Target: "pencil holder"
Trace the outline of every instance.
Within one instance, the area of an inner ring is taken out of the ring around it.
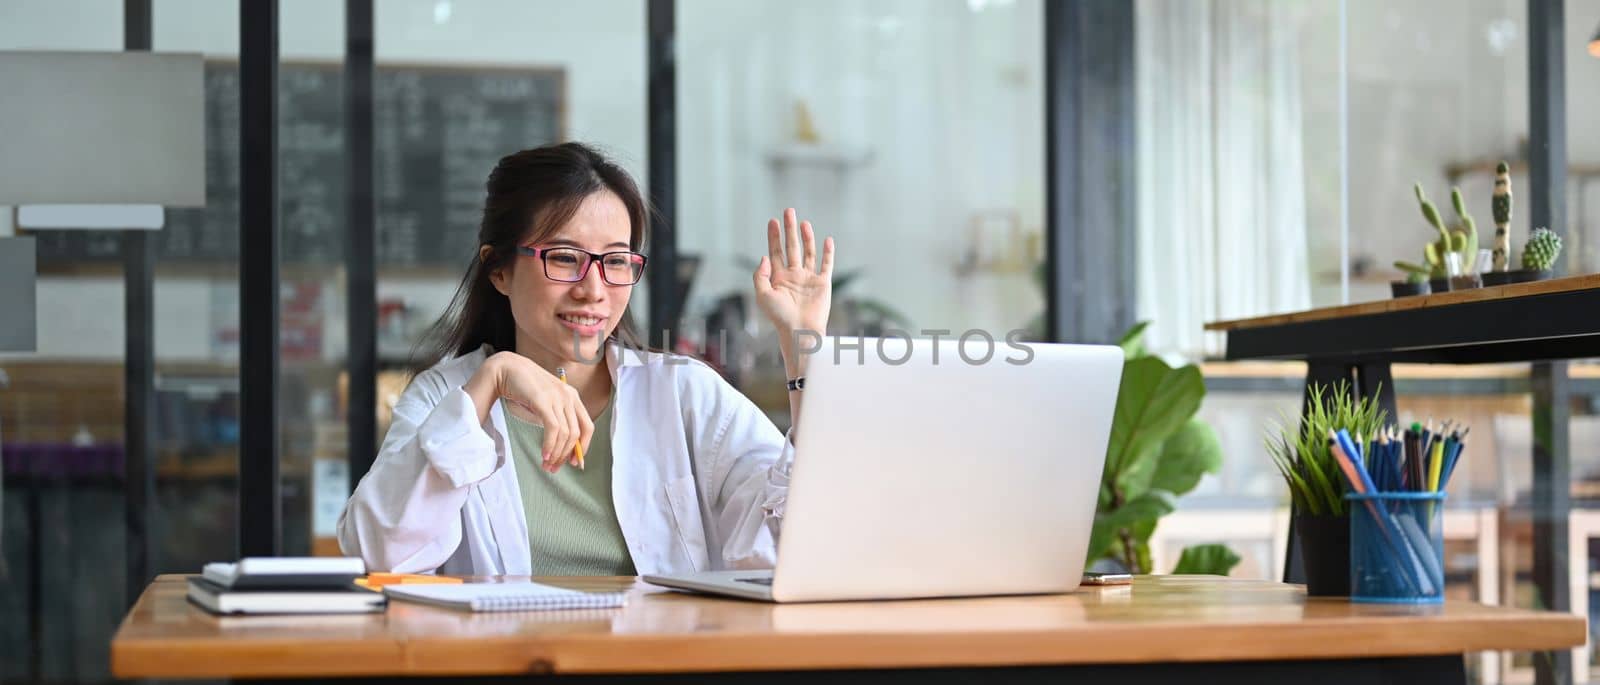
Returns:
[[[1442,510],[1445,492],[1427,492],[1352,493],[1344,495],[1350,506],[1350,544],[1351,602],[1431,604],[1443,602],[1443,561]]]

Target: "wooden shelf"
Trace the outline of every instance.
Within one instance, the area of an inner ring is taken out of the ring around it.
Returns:
[[[1397,379],[1455,380],[1479,379],[1506,380],[1530,378],[1529,367],[1526,363],[1505,364],[1453,365],[1417,364],[1395,364],[1392,368],[1392,376]],[[1266,378],[1303,379],[1306,368],[1305,363],[1298,361],[1273,361],[1248,360],[1244,361],[1206,361],[1199,364],[1204,378]],[[1579,379],[1600,379],[1600,363],[1576,362],[1569,366],[1568,377]]]
[[[1445,165],[1445,174],[1452,184],[1457,183],[1461,177],[1471,174],[1480,174],[1494,176],[1498,165],[1502,160],[1484,160],[1452,163]],[[1579,178],[1600,176],[1600,165],[1586,164],[1569,164],[1567,172],[1570,178]],[[1508,163],[1512,174],[1524,174],[1528,172],[1527,162],[1523,159]]]
[[[1353,304],[1319,308],[1297,312],[1207,323],[1204,327],[1206,331],[1226,331],[1412,310],[1449,305],[1595,289],[1600,289],[1600,273],[1530,282],[1452,291],[1435,294],[1396,298]],[[1583,311],[1573,315],[1587,315]]]

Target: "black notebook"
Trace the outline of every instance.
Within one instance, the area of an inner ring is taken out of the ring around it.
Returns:
[[[246,557],[235,563],[207,563],[203,569],[202,577],[228,590],[262,590],[348,588],[356,578],[366,573],[362,559],[354,557]]]
[[[350,584],[342,587],[278,589],[232,590],[202,577],[190,577],[187,597],[193,603],[215,614],[323,614],[366,613],[382,611],[386,604],[385,595]]]

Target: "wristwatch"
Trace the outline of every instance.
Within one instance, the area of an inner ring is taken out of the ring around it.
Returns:
[[[789,391],[798,391],[803,390],[805,382],[805,376],[787,380],[786,386]]]

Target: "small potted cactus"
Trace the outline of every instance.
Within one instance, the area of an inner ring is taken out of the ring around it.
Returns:
[[[1500,285],[1544,280],[1552,277],[1554,266],[1559,258],[1563,246],[1560,236],[1547,228],[1536,228],[1531,232],[1523,248],[1521,260],[1521,269],[1506,271],[1494,271],[1483,273],[1485,285]]]
[[[1407,274],[1404,281],[1390,281],[1393,297],[1400,297],[1431,294],[1429,279],[1430,269],[1424,266],[1404,261],[1395,261],[1394,266]]]
[[[1492,269],[1483,271],[1482,278],[1485,286],[1495,286],[1515,282],[1514,277],[1515,271],[1511,270],[1510,223],[1512,212],[1512,202],[1511,181],[1508,164],[1502,160],[1497,166],[1491,207],[1495,226],[1495,244],[1492,256]]]
[[[1529,237],[1523,248],[1521,259],[1522,269],[1513,273],[1513,282],[1523,282],[1548,279],[1553,275],[1553,268],[1562,251],[1562,242],[1560,236],[1547,228],[1537,228],[1530,232]]]
[[[1496,168],[1496,176],[1491,204],[1492,214],[1496,226],[1492,268],[1493,272],[1507,272],[1510,255],[1510,223],[1512,211],[1512,201],[1511,182],[1509,165],[1504,161],[1500,161]]]
[[[1424,218],[1438,234],[1438,239],[1424,245],[1424,261],[1427,266],[1431,292],[1444,292],[1454,289],[1476,287],[1481,284],[1475,267],[1478,255],[1478,238],[1473,220],[1465,211],[1464,203],[1458,188],[1452,188],[1452,203],[1461,221],[1462,229],[1452,231],[1447,229],[1437,209],[1427,198],[1420,183],[1414,185],[1414,191]]]
[[[1454,251],[1460,255],[1460,269],[1455,273],[1449,274],[1452,290],[1458,290],[1481,287],[1482,284],[1478,270],[1478,235],[1474,219],[1467,213],[1461,190],[1457,187],[1452,187],[1451,192],[1452,205],[1459,219],[1462,228],[1452,233]]]

